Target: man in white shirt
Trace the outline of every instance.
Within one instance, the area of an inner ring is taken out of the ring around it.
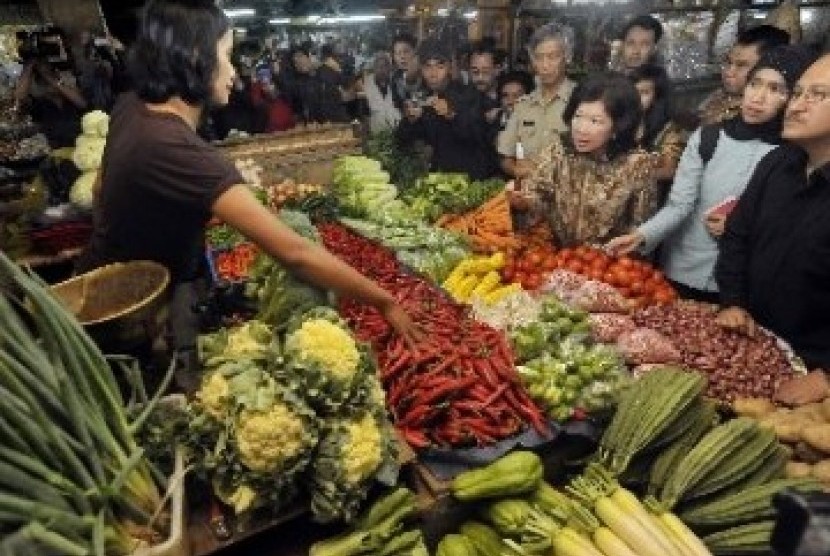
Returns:
[[[367,75],[364,80],[364,89],[365,97],[370,113],[370,128],[373,133],[383,129],[397,126],[401,116],[400,110],[396,106],[393,91],[393,86],[391,78],[392,72],[392,59],[388,52],[377,52],[374,57],[371,74]]]

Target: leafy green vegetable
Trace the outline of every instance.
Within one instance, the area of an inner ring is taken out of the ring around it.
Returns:
[[[497,179],[492,179],[480,181],[471,181],[465,174],[447,173],[431,173],[418,180],[414,186],[406,191],[405,199],[410,205],[412,212],[419,218],[430,222],[434,221],[443,214],[452,213],[462,213],[478,207],[505,187],[504,181]]]
[[[425,151],[409,146],[404,148],[397,140],[394,128],[390,128],[373,133],[366,141],[364,151],[368,157],[378,160],[383,168],[389,172],[391,181],[404,191],[413,186],[419,178],[427,174],[428,170],[428,157]]]

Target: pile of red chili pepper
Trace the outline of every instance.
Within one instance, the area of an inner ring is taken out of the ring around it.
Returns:
[[[473,319],[466,308],[454,302],[427,280],[409,273],[397,260],[393,252],[336,224],[320,224],[319,229],[324,245],[332,252],[393,293],[398,302],[425,330],[427,339],[413,351],[392,330],[377,309],[351,300],[342,300],[338,308],[359,339],[372,345],[378,358],[382,382],[387,394],[387,404],[398,429],[412,446],[417,448],[485,446],[517,434],[528,424],[544,435],[549,432],[548,423],[522,387],[514,365],[513,354],[503,333]]]

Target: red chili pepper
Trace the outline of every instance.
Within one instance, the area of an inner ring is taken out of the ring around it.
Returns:
[[[398,428],[406,441],[414,448],[425,448],[430,445],[430,441],[424,433],[423,431],[406,428]]]

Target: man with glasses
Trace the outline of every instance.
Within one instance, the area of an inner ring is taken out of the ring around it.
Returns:
[[[718,317],[722,325],[751,334],[756,330],[756,322],[770,329],[789,342],[808,366],[830,369],[830,55],[825,55],[812,65],[799,80],[792,93],[785,116],[782,135],[790,143],[771,152],[761,161],[734,211],[729,217],[721,243],[716,275],[724,308]]]
[[[769,25],[761,25],[742,32],[738,36],[736,42],[730,50],[723,62],[721,74],[722,87],[711,94],[701,105],[699,109],[699,114],[702,125],[718,123],[733,118],[739,114],[743,90],[746,84],[747,76],[758,61],[761,55],[774,47],[789,44],[789,34],[785,31]]]

